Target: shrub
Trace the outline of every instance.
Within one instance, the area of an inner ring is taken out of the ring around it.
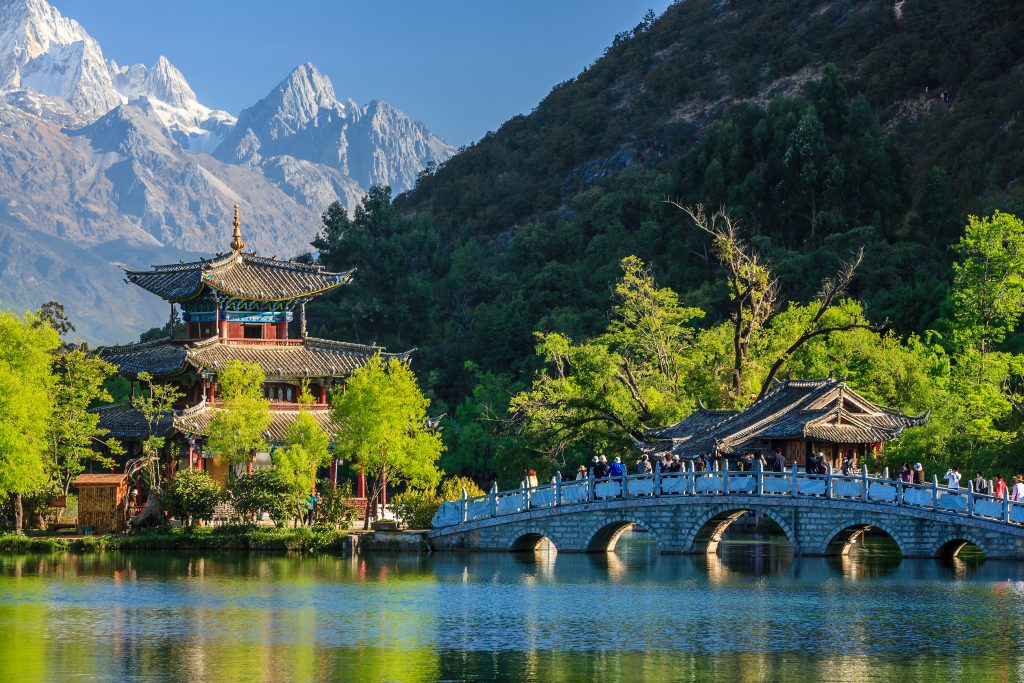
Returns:
[[[316,506],[314,516],[314,525],[339,526],[349,527],[358,515],[358,511],[349,501],[353,495],[350,481],[339,485],[335,488],[327,481],[321,481],[318,487],[319,500]]]
[[[177,472],[169,487],[162,496],[162,500],[169,514],[184,521],[189,527],[197,520],[211,521],[216,506],[223,495],[221,488],[208,474],[205,470],[192,469]]]
[[[242,475],[230,481],[228,485],[230,500],[242,522],[255,523],[260,512],[267,512],[275,524],[283,524],[289,519],[293,504],[294,494],[286,478],[274,467],[256,469],[252,474]]]
[[[462,496],[462,491],[464,488],[469,498],[485,495],[485,493],[471,478],[463,476],[455,476],[447,479],[442,482],[439,489],[439,495],[442,501],[453,501],[460,500]]]
[[[390,507],[396,516],[407,528],[420,529],[428,529],[432,527],[432,518],[437,511],[442,501],[432,493],[428,491],[407,490],[408,491],[395,495],[390,502]]]

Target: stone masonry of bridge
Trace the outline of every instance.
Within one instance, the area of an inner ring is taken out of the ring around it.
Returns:
[[[1024,528],[976,517],[956,516],[935,511],[840,499],[770,497],[749,495],[694,495],[688,496],[612,499],[526,511],[444,527],[427,533],[429,542],[434,550],[472,549],[505,551],[533,549],[546,537],[559,552],[600,552],[612,550],[620,534],[635,523],[649,532],[662,553],[714,553],[726,528],[746,511],[754,511],[774,521],[788,538],[795,555],[818,556],[846,554],[861,531],[871,528],[886,532],[898,545],[904,557],[938,557],[955,555],[967,542],[977,545],[989,559],[1024,559]]]

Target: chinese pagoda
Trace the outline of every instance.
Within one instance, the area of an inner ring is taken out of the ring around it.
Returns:
[[[217,396],[217,375],[227,362],[235,360],[257,363],[265,373],[264,395],[270,402],[272,422],[264,437],[271,446],[283,443],[287,429],[298,413],[302,382],[307,384],[315,402],[306,408],[331,433],[333,427],[328,399],[329,391],[337,386],[343,390],[346,377],[377,354],[407,359],[409,354],[388,354],[380,347],[307,337],[305,306],[313,298],[349,283],[353,272],[329,273],[320,266],[263,257],[245,251],[236,205],[233,236],[228,253],[197,262],[155,266],[145,271],[126,270],[126,280],[170,302],[172,330],[176,306],[185,325],[184,338],[169,337],[149,342],[102,348],[100,355],[134,383],[140,373],[149,373],[155,382],[175,384],[185,396],[158,429],[164,434],[172,435],[187,446],[187,462],[167,464],[170,472],[177,467],[206,469],[222,484],[228,479],[228,466],[203,450],[204,435],[212,417],[222,406]],[[134,450],[150,431],[140,412],[129,403],[101,410],[100,424]],[[359,474],[356,495],[365,497],[365,483]],[[297,336],[291,335],[296,309],[299,315]],[[257,454],[257,462],[266,462],[267,454]],[[333,482],[337,467],[331,467],[330,475]]]
[[[645,431],[643,443],[637,444],[643,452],[659,455],[666,452],[685,458],[714,454],[730,457],[759,452],[768,455],[779,449],[790,464],[804,464],[811,454],[820,453],[835,467],[845,455],[851,455],[860,462],[869,454],[879,455],[885,443],[899,436],[907,428],[927,424],[929,413],[914,417],[876,405],[856,392],[844,382],[833,378],[779,381],[774,388],[744,410],[712,410],[700,405],[694,413],[675,424]]]

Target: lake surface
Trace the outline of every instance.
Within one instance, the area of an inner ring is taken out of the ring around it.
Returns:
[[[189,556],[134,554],[0,556],[0,681],[296,681],[300,680],[759,681],[765,680],[932,681],[1021,680],[1024,676],[1024,562],[903,560],[884,542],[869,538],[849,558],[793,559],[787,545],[772,538],[723,542],[718,557],[659,556],[643,533],[625,535],[613,553],[595,556],[541,552],[524,555],[498,554],[371,555],[342,558],[218,554]]]

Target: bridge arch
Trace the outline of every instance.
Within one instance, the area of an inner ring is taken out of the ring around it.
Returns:
[[[507,550],[514,552],[528,552],[538,550],[541,545],[545,540],[549,542],[553,548],[557,551],[557,546],[549,533],[544,530],[532,527],[525,530],[520,530],[512,536],[507,544]]]
[[[935,545],[930,553],[933,557],[940,558],[949,558],[956,557],[963,548],[968,545],[974,545],[988,558],[989,552],[986,548],[986,544],[973,534],[966,532],[957,532],[946,536]]]
[[[814,554],[823,555],[848,555],[858,537],[863,533],[871,529],[875,529],[883,532],[891,538],[904,556],[908,554],[908,547],[904,539],[888,524],[879,520],[862,517],[847,520],[825,535],[823,546]]]
[[[606,520],[591,527],[582,538],[586,543],[586,552],[612,552],[622,534],[634,524],[644,528],[654,539],[659,551],[665,549],[660,535],[650,522],[631,515],[616,515],[616,518],[611,521]]]
[[[774,510],[754,505],[738,507],[734,506],[720,506],[706,513],[693,522],[684,540],[682,547],[684,552],[699,554],[715,554],[722,537],[729,526],[747,512],[755,512],[773,521],[785,534],[795,555],[800,554],[800,546],[791,524],[785,517]]]

